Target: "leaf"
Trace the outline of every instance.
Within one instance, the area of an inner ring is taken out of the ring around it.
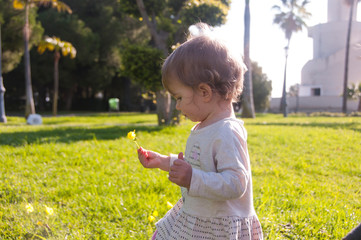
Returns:
[[[62,12],[68,12],[70,15],[72,12],[72,11],[70,7],[66,4],[63,2],[56,0],[33,0],[34,3],[39,6],[46,6],[46,7],[50,5],[51,3],[51,7],[57,9],[57,11]]]
[[[41,54],[46,50],[53,51],[56,49],[61,51],[63,56],[66,56],[70,54],[70,55],[71,58],[75,58],[76,54],[76,50],[70,42],[62,41],[60,38],[56,37],[45,37],[45,39],[39,43],[37,51]]]
[[[14,0],[13,3],[14,10],[15,9],[20,10],[24,9],[25,5],[23,2],[18,0]]]
[[[44,53],[46,49],[44,45],[40,45],[39,43],[37,50],[39,54],[43,54]]]

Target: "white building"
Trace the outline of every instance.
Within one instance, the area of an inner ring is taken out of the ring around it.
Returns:
[[[350,8],[343,0],[328,0],[328,11],[327,22],[309,28],[308,33],[309,37],[313,38],[313,59],[308,61],[302,69],[299,95],[299,99],[288,99],[288,108],[290,112],[294,111],[297,104],[300,111],[336,111],[341,112],[342,106],[343,85],[345,68],[346,41]],[[353,83],[358,84],[361,80],[361,22],[356,21],[357,17],[357,1],[355,1],[355,5],[353,17],[350,47],[349,60],[348,83]],[[356,111],[357,107],[357,101],[348,101],[347,107],[349,111]],[[271,104],[271,109],[279,108],[279,99],[274,99]]]

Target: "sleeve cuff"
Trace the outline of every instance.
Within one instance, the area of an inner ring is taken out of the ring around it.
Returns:
[[[188,193],[189,195],[194,197],[199,196],[199,179],[201,176],[201,170],[193,168],[192,169],[192,175],[190,187],[188,191]]]
[[[170,165],[168,166],[172,166],[174,161],[179,158],[178,157],[176,154],[170,154]]]

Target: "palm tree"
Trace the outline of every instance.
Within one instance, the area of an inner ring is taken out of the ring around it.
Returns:
[[[344,77],[343,88],[343,93],[342,108],[342,112],[345,113],[347,112],[347,101],[348,77],[349,57],[350,40],[351,36],[352,25],[354,8],[355,8],[357,4],[360,0],[345,0],[346,4],[348,4],[350,7],[350,11],[348,23],[347,36],[346,44],[345,63]]]
[[[57,114],[58,90],[59,88],[59,73],[58,66],[61,55],[60,51],[64,57],[65,56],[70,55],[70,58],[75,58],[76,54],[76,50],[70,42],[63,41],[56,37],[45,37],[45,39],[39,43],[37,51],[41,54],[43,54],[46,50],[53,51],[54,51],[54,85],[53,106],[53,115],[56,116]]]
[[[274,19],[274,23],[279,25],[281,29],[285,32],[285,35],[287,42],[285,49],[285,63],[284,76],[283,89],[281,103],[281,108],[285,117],[287,117],[287,110],[286,87],[286,74],[287,66],[288,52],[292,35],[295,32],[302,31],[303,27],[307,26],[304,20],[310,17],[311,13],[307,12],[305,8],[309,1],[307,0],[282,0],[282,6],[274,5],[273,9],[279,13],[276,13]]]
[[[255,118],[255,112],[253,96],[252,72],[252,66],[250,58],[250,15],[249,0],[245,1],[244,25],[245,26],[244,33],[244,60],[246,65],[248,69],[246,73],[245,74],[244,87],[242,107],[243,107],[242,113],[242,117],[247,118]]]
[[[25,17],[24,22],[25,22],[23,30],[24,46],[24,54],[25,76],[26,98],[25,115],[26,119],[30,114],[35,114],[35,108],[31,80],[30,54],[29,51],[30,28],[29,23],[29,11],[31,7],[38,6],[50,6],[57,9],[59,11],[65,11],[69,13],[73,13],[72,12],[69,6],[62,2],[57,0],[13,0],[13,7],[16,9],[25,11]]]

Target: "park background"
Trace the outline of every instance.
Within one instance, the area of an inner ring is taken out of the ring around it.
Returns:
[[[57,104],[58,110],[80,110],[103,111],[109,109],[108,100],[115,97],[119,99],[121,111],[143,111],[149,109],[154,110],[155,91],[160,87],[149,83],[159,78],[156,65],[161,63],[157,54],[148,52],[149,59],[143,57],[141,51],[159,49],[136,6],[123,1],[110,1],[100,4],[87,3],[79,4],[64,1],[70,8],[71,12],[44,5],[39,7],[31,5],[29,18],[31,31],[29,42],[31,69],[30,75],[33,97],[37,111],[43,112],[51,110],[54,100],[54,52],[39,53],[38,48],[45,36],[54,36],[73,44],[78,53],[75,59],[62,56],[59,61],[59,90]],[[284,48],[287,43],[283,29],[273,21],[277,11],[271,8],[275,5],[282,6],[281,1],[273,0],[265,3],[254,1],[249,2],[251,15],[250,54],[251,59],[256,66],[254,72],[254,98],[257,112],[268,111],[270,97],[281,97],[284,77]],[[236,54],[243,54],[244,40],[244,1],[236,1],[215,11],[206,9],[195,10],[202,1],[175,1],[189,4],[188,13],[184,11],[177,15],[169,10],[165,11],[163,1],[147,1],[146,7],[152,6],[155,11],[158,27],[167,34],[168,53],[173,45],[183,41],[189,25],[200,20],[205,20],[215,27],[215,33],[227,41]],[[2,43],[2,69],[5,89],[5,108],[10,112],[20,112],[24,110],[24,103],[28,98],[24,86],[24,69],[23,26],[24,11],[14,8],[14,1],[1,1]],[[312,26],[326,21],[327,7],[327,0],[311,1],[304,8],[311,15],[299,15],[305,25],[292,35],[288,61],[286,90],[289,96],[293,96],[300,81],[301,69],[306,62],[312,58],[312,39],[308,38],[306,26]],[[166,22],[163,17],[169,18]],[[141,48],[134,49],[135,45]],[[144,69],[138,67],[144,65]],[[134,51],[138,52],[136,57]]]
[[[152,10],[150,25],[156,22],[163,44],[159,45],[151,34],[145,19],[133,1],[119,0],[95,1],[53,1],[59,5],[36,5],[47,1],[29,1],[29,18],[31,33],[29,41],[32,86],[36,111],[43,116],[42,125],[26,125],[24,115],[27,98],[24,78],[25,72],[23,28],[25,9],[24,1],[0,0],[2,40],[2,69],[5,88],[5,107],[9,122],[0,126],[1,179],[0,184],[0,239],[148,239],[154,230],[154,224],[179,198],[179,188],[168,182],[166,172],[143,169],[137,160],[135,146],[125,135],[136,128],[139,142],[143,147],[166,153],[182,152],[192,123],[178,115],[174,126],[165,126],[155,112],[158,104],[157,93],[161,89],[159,68],[166,53],[185,39],[185,33],[190,25],[200,20],[219,27],[224,23],[230,6],[227,1],[144,1],[146,10]],[[287,118],[274,114],[258,114],[244,121],[249,134],[249,145],[254,183],[255,206],[263,227],[266,239],[339,239],[360,222],[360,136],[360,120],[358,112],[350,115],[335,113],[310,113],[306,114],[292,114]],[[45,36],[55,36],[72,44],[76,49],[76,57],[61,56],[59,63],[59,82],[58,117],[51,117],[54,91],[54,51],[38,52],[38,46],[46,40]],[[256,111],[265,112],[272,89],[271,81],[255,61],[253,65],[254,97]],[[118,108],[110,110],[108,99],[119,98]],[[244,9],[240,9],[239,15],[244,15]],[[283,59],[279,61],[283,72]],[[278,29],[277,34],[282,35],[282,29]],[[257,96],[255,90],[262,90]],[[61,3],[67,4],[69,11]],[[141,111],[150,113],[134,113]]]

